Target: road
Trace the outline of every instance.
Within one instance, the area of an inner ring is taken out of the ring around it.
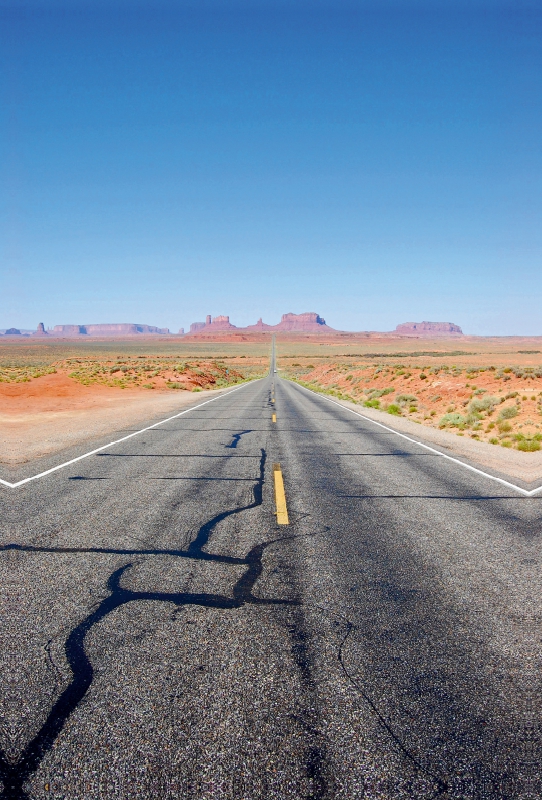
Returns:
[[[417,446],[272,373],[267,378],[244,386],[186,414],[18,488],[2,490],[2,584],[0,773],[6,798],[241,798],[245,800],[348,798],[540,798],[540,495],[528,499]],[[277,525],[273,481],[274,463],[281,464],[290,524]]]

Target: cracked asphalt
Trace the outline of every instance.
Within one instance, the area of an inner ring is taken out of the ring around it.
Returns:
[[[2,491],[0,769],[4,798],[175,798],[265,800],[352,798],[539,798],[542,794],[540,775],[540,497],[525,498],[424,450],[271,373],[190,413],[15,490]],[[282,464],[291,525],[277,525],[274,515],[273,465]]]

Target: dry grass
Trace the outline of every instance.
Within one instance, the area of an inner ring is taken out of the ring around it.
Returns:
[[[523,346],[508,353],[499,339],[492,352],[489,341],[483,341],[485,352],[451,351],[452,342],[430,342],[435,349],[429,347],[421,353],[418,340],[401,350],[389,346],[386,352],[376,352],[368,347],[360,355],[344,354],[338,359],[332,348],[298,348],[296,355],[282,346],[279,363],[282,374],[311,388],[432,427],[436,427],[493,444],[525,451],[540,450],[542,440],[542,354],[519,351],[537,349]]]
[[[0,383],[27,383],[49,374],[64,373],[83,385],[96,385],[125,388],[181,389],[216,388],[231,385],[265,375],[269,366],[268,346],[214,345],[207,343],[184,344],[173,342],[160,343],[159,350],[155,342],[101,342],[78,343],[55,342],[49,343],[9,343],[0,345]]]

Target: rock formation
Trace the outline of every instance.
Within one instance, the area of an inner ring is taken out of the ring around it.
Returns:
[[[223,330],[232,329],[236,329],[236,326],[230,323],[229,316],[223,316],[218,316],[213,318],[211,325],[212,328]]]
[[[169,333],[168,328],[159,328],[155,326],[151,326],[142,324],[95,324],[82,326],[86,334],[93,336],[137,334],[147,334],[151,333],[160,334]]]
[[[255,332],[259,331],[266,332],[283,331],[319,333],[333,331],[333,329],[326,325],[325,320],[313,311],[300,314],[289,313],[282,315],[281,322],[276,325],[268,325],[260,318],[255,325],[244,327],[237,327],[230,323],[229,316],[220,316],[212,318],[208,314],[206,322],[191,323],[189,334],[195,335],[202,334],[208,335],[216,331]]]
[[[263,333],[284,332],[313,334],[326,333],[342,336],[355,335],[335,330],[328,326],[323,318],[313,311],[296,314],[290,312],[282,315],[280,322],[274,325],[267,324],[260,318],[255,324],[244,327],[233,326],[228,315],[211,316],[207,314],[205,322],[193,322],[187,335],[182,327],[176,335],[211,337],[222,334],[238,334],[243,338],[244,333]],[[78,325],[57,325],[52,329],[46,330],[43,323],[39,323],[36,331],[23,331],[16,328],[9,328],[3,334],[9,336],[60,337],[121,337],[166,335],[171,333],[168,329],[144,324],[124,323]],[[457,325],[449,322],[408,322],[397,325],[395,331],[384,333],[364,331],[363,335],[369,337],[389,337],[402,336],[422,338],[435,338],[458,337],[463,335],[462,329]]]
[[[115,336],[128,336],[140,334],[166,334],[170,331],[166,328],[162,328],[141,324],[119,323],[115,324],[100,324],[78,325],[56,325],[51,333],[55,336],[77,336],[81,335],[102,337]]]
[[[260,317],[255,325],[248,326],[248,330],[260,331],[264,331],[273,330],[273,326],[267,324],[263,322],[262,318]]]
[[[419,323],[413,322],[408,322],[397,325],[395,332],[400,335],[406,335],[422,337],[447,336],[452,336],[463,335],[462,329],[457,325],[447,322],[432,322],[424,321]]]
[[[273,327],[274,330],[316,332],[322,332],[334,330],[326,325],[324,319],[314,312],[306,312],[298,315],[291,313],[283,314],[280,323]]]
[[[69,336],[85,334],[84,326],[74,325],[55,325],[52,331],[53,335],[65,336]]]
[[[220,315],[211,319],[211,315],[207,315],[205,323],[201,322],[196,322],[191,324],[189,334],[195,334],[205,330],[205,333],[211,333],[215,331],[234,330],[245,330],[237,327],[230,323],[229,316]]]

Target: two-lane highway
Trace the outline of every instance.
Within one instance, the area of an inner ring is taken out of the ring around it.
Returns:
[[[534,798],[540,796],[540,496],[527,498],[445,460],[284,379],[271,375],[38,480],[2,492],[4,520],[1,557],[2,617],[1,775],[5,798],[281,798]],[[276,518],[275,464],[282,466],[289,524]]]

